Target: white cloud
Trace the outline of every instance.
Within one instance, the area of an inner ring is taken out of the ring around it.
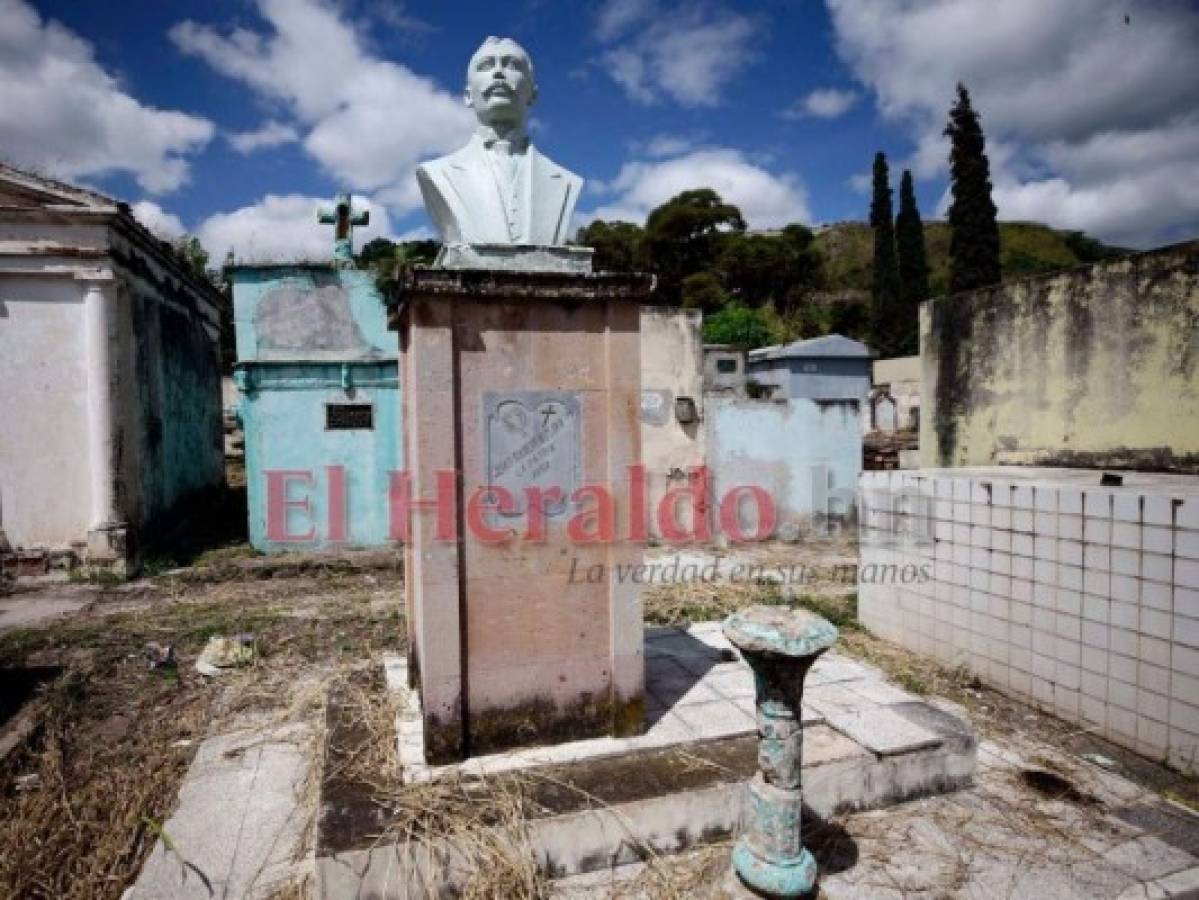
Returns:
[[[430,240],[434,239],[438,236],[427,226],[422,225],[404,232],[395,239],[398,242],[417,241]]]
[[[679,6],[661,11],[654,4],[632,0],[610,0],[600,10],[596,34],[602,42],[610,45],[597,63],[636,101],[647,104],[657,102],[664,94],[686,107],[717,106],[722,89],[753,59],[753,44],[761,29],[755,18],[711,5]]]
[[[829,119],[836,118],[847,112],[858,99],[858,92],[849,89],[827,88],[814,89],[794,104],[783,113],[784,117],[794,119],[810,117]]]
[[[266,122],[259,128],[251,131],[231,133],[226,136],[228,141],[239,153],[248,154],[261,149],[267,149],[298,141],[300,136],[298,132],[294,127],[277,121],[272,120]]]
[[[597,15],[596,35],[600,41],[611,41],[621,36],[632,26],[645,20],[654,12],[655,4],[652,0],[607,0],[599,9]]]
[[[427,21],[408,14],[405,9],[406,4],[389,0],[378,0],[368,6],[365,12],[386,26],[400,31],[418,34],[426,34],[438,31],[438,27]]]
[[[316,209],[329,201],[295,194],[281,195],[268,194],[257,203],[229,212],[212,215],[201,223],[196,232],[211,259],[219,265],[231,249],[239,262],[323,261],[331,259],[333,246],[332,226],[318,223]],[[354,229],[355,250],[373,238],[392,234],[390,221],[385,209],[361,196],[354,196],[353,205],[370,209],[370,225]]]
[[[23,0],[0,0],[0,82],[4,88],[0,106],[0,153],[13,161],[68,178],[124,172],[133,176],[145,192],[162,193],[176,189],[188,179],[189,156],[203,148],[211,138],[215,127],[207,119],[171,110],[160,109],[140,104],[97,62],[91,45],[57,22],[45,20]]]
[[[1074,144],[1058,140],[1036,150],[1037,157],[1058,175],[1020,180],[1001,171],[995,182],[994,199],[1005,217],[1053,222],[1063,227],[1084,230],[1105,236],[1114,243],[1136,245],[1181,240],[1199,233],[1199,116],[1194,120],[1136,132],[1106,132]]]
[[[1132,5],[1116,0],[1004,0],[902,0],[828,0],[839,53],[858,78],[874,91],[882,115],[907,126],[917,146],[910,165],[921,178],[945,173],[948,149],[941,133],[957,81],[967,84],[987,134],[997,206],[1003,218],[1038,218],[1063,227],[1080,228],[1107,239],[1145,246],[1199,231],[1199,200],[1190,185],[1199,184],[1199,155],[1172,150],[1189,145],[1199,114],[1199,7],[1179,0],[1148,0]]]
[[[750,228],[772,228],[798,221],[811,221],[806,189],[796,176],[788,173],[775,174],[748,161],[741,152],[733,149],[713,148],[698,150],[670,159],[627,162],[614,180],[604,186],[604,191],[614,197],[584,218],[643,222],[652,209],[685,190],[708,187],[713,189],[725,200],[738,206]]]
[[[866,195],[870,193],[872,189],[872,174],[868,172],[864,173],[857,173],[849,177],[847,184],[854,192],[859,194]]]
[[[172,242],[183,236],[186,230],[178,216],[167,211],[153,201],[143,200],[131,205],[131,210],[135,218],[156,236],[161,239]]]
[[[690,137],[672,134],[658,134],[645,141],[632,141],[629,146],[632,152],[651,158],[661,158],[680,155],[689,151],[697,145],[698,141]]]
[[[460,99],[402,65],[375,57],[338,9],[320,0],[258,0],[259,11],[270,27],[266,33],[240,27],[225,33],[190,20],[173,26],[169,36],[182,51],[202,58],[218,71],[247,84],[265,98],[283,104],[307,129],[302,146],[334,179],[355,189],[377,191],[401,213],[420,206],[412,174],[417,161],[460,147],[471,131],[475,120]]]

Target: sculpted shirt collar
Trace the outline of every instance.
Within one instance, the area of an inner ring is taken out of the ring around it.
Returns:
[[[506,142],[511,153],[525,153],[530,143],[529,137],[523,129],[510,132],[505,140],[501,138],[493,127],[485,125],[480,125],[472,137],[472,141],[489,150],[494,149],[497,143],[502,144]]]

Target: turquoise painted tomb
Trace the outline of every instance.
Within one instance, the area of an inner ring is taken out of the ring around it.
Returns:
[[[387,328],[387,312],[371,271],[351,269],[341,259],[331,264],[231,266],[237,353],[235,379],[240,391],[239,413],[245,434],[250,544],[262,551],[389,545],[388,487],[391,472],[402,467],[397,339]]]

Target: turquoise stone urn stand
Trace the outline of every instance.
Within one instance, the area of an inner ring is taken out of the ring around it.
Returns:
[[[759,770],[749,784],[749,817],[732,856],[732,869],[742,885],[761,897],[792,898],[807,895],[815,888],[817,869],[813,856],[803,845],[801,837],[801,773],[802,751],[801,705],[805,676],[818,657],[834,643],[839,633],[833,625],[813,612],[755,605],[732,615],[723,623],[723,632],[751,667],[755,675]]]

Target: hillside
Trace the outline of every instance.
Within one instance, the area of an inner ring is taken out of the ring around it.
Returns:
[[[1129,252],[1119,248],[1109,247],[1079,232],[1060,231],[1039,223],[1027,222],[1000,222],[1001,264],[1005,279],[1070,267]],[[861,222],[841,222],[821,228],[816,235],[816,245],[824,255],[829,290],[855,289],[869,291],[871,284],[872,235],[868,224]],[[942,221],[925,222],[925,239],[931,273],[931,289],[934,296],[945,293],[948,282],[950,228]]]

